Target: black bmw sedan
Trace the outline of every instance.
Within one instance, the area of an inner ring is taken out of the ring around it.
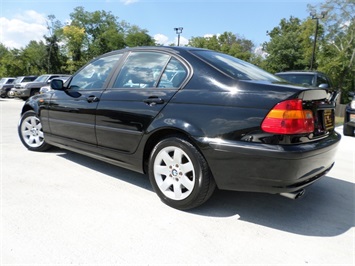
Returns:
[[[53,91],[31,97],[25,102],[18,127],[19,138],[30,151],[45,151],[52,145],[77,152],[139,172],[148,174],[153,188],[162,201],[172,207],[184,210],[199,206],[209,198],[215,189],[272,193],[295,198],[303,193],[304,188],[323,176],[332,168],[337,147],[341,136],[334,131],[334,103],[330,92],[323,88],[314,89],[288,84],[278,78],[250,64],[228,55],[208,50],[186,47],[142,47],[124,49],[102,55],[84,66],[67,81],[53,80],[51,84]]]

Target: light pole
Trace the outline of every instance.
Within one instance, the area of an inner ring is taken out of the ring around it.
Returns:
[[[177,32],[175,33],[178,34],[178,42],[177,46],[179,46],[180,42],[180,34],[182,33],[183,27],[178,27],[173,29]]]
[[[316,20],[316,27],[315,31],[313,47],[312,56],[310,67],[310,70],[313,70],[313,65],[315,61],[315,53],[316,47],[317,35],[319,23],[319,19],[323,19],[325,17],[326,13],[326,12],[322,11],[320,16],[317,16],[315,12],[310,13],[311,18]]]

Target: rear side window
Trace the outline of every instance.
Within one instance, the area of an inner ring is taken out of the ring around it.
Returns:
[[[30,82],[36,79],[36,77],[27,77],[23,78],[22,82]]]
[[[170,88],[168,87],[175,88],[179,88],[185,79],[187,75],[187,71],[183,64],[176,59],[172,58],[165,69],[162,75],[158,85],[159,88]]]
[[[322,84],[326,84],[330,85],[328,81],[324,76],[320,75],[318,75],[317,79],[317,83],[316,85],[318,86]]]
[[[125,62],[114,84],[114,88],[146,88],[153,87],[157,84],[161,74],[164,68],[170,60],[170,56],[166,54],[157,53],[153,52],[132,52],[128,57]]]
[[[202,51],[191,51],[191,53],[210,64],[221,71],[228,75],[237,79],[246,80],[261,80],[275,82],[280,81],[277,77],[249,63],[226,54],[216,52],[212,51]]]
[[[183,82],[187,75],[186,69],[181,62],[167,54],[154,52],[131,52],[124,64],[114,84],[114,88],[153,88],[157,87],[160,88],[178,88]]]

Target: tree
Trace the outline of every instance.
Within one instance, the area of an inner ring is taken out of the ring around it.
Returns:
[[[155,40],[149,35],[147,30],[142,29],[135,25],[134,25],[130,27],[129,28],[126,33],[125,41],[126,45],[130,47],[141,46],[152,46],[156,45],[155,42]]]
[[[318,61],[319,69],[329,74],[343,93],[343,100],[347,100],[347,91],[351,90],[355,90],[354,86],[355,68],[355,0],[327,0],[318,6],[309,6],[310,11],[318,13],[325,12],[326,14],[324,19],[325,29],[325,42],[324,42],[317,60]]]
[[[219,36],[215,35],[207,37],[192,37],[189,42],[190,46],[208,49],[222,52],[247,61],[250,61],[253,56],[252,51],[254,45],[251,41],[244,38],[238,36],[230,32],[225,32]]]
[[[49,32],[49,36],[44,36],[44,38],[46,42],[47,64],[47,73],[61,73],[62,71],[62,67],[64,59],[60,52],[59,41],[59,36],[61,32],[62,25],[60,21],[56,20],[54,15],[49,15],[48,17],[47,24],[47,28]]]
[[[134,25],[132,26],[125,22],[119,22],[118,17],[114,16],[111,12],[102,11],[86,12],[83,7],[77,7],[70,15],[72,22],[63,28],[63,34],[67,43],[67,49],[72,60],[68,62],[70,67],[69,68],[71,72],[77,68],[77,63],[86,62],[95,57],[113,50],[121,49],[127,46],[140,46],[155,45],[154,39],[148,35],[148,31],[139,27]]]
[[[11,57],[11,53],[7,47],[1,43],[0,44],[0,77],[13,76],[11,75],[13,74],[8,72],[8,68],[7,66],[10,61],[9,58]]]
[[[264,65],[269,72],[275,72],[291,70],[305,70],[309,68],[312,54],[312,45],[313,41],[311,37],[314,33],[312,20],[301,21],[299,18],[290,17],[290,20],[282,19],[279,25],[269,32],[270,41],[263,44],[263,49],[268,55],[265,60]],[[322,29],[320,26],[318,36],[322,36]]]
[[[82,48],[85,36],[85,32],[84,28],[82,28],[72,25],[74,26],[66,26],[64,27],[62,32],[64,39],[66,42],[67,54],[69,58],[67,62],[66,63],[67,65],[66,70],[70,73],[74,73],[83,63],[84,65],[85,60],[82,60]]]
[[[47,53],[45,44],[41,41],[37,42],[38,41],[30,41],[30,43],[21,51],[21,55],[20,55],[22,63],[24,67],[22,67],[23,71],[22,73],[32,74],[36,74],[37,75],[47,73],[47,67],[48,63],[47,58]]]
[[[124,32],[118,21],[118,18],[114,16],[111,12],[102,11],[86,12],[83,7],[76,7],[70,15],[72,22],[67,26],[73,27],[72,30],[80,30],[80,39],[81,43],[80,52],[80,58],[87,61],[97,56],[110,51],[123,48],[125,46],[123,40]],[[79,44],[77,39],[75,44]],[[79,55],[78,50],[75,54]]]

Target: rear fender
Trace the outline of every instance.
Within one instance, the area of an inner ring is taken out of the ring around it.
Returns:
[[[199,128],[189,122],[182,119],[176,118],[171,118],[165,117],[161,116],[163,117],[157,118],[155,119],[148,128],[146,133],[149,135],[153,135],[156,130],[156,129],[163,130],[167,130],[180,132],[190,136],[204,136],[204,133],[201,128]]]

